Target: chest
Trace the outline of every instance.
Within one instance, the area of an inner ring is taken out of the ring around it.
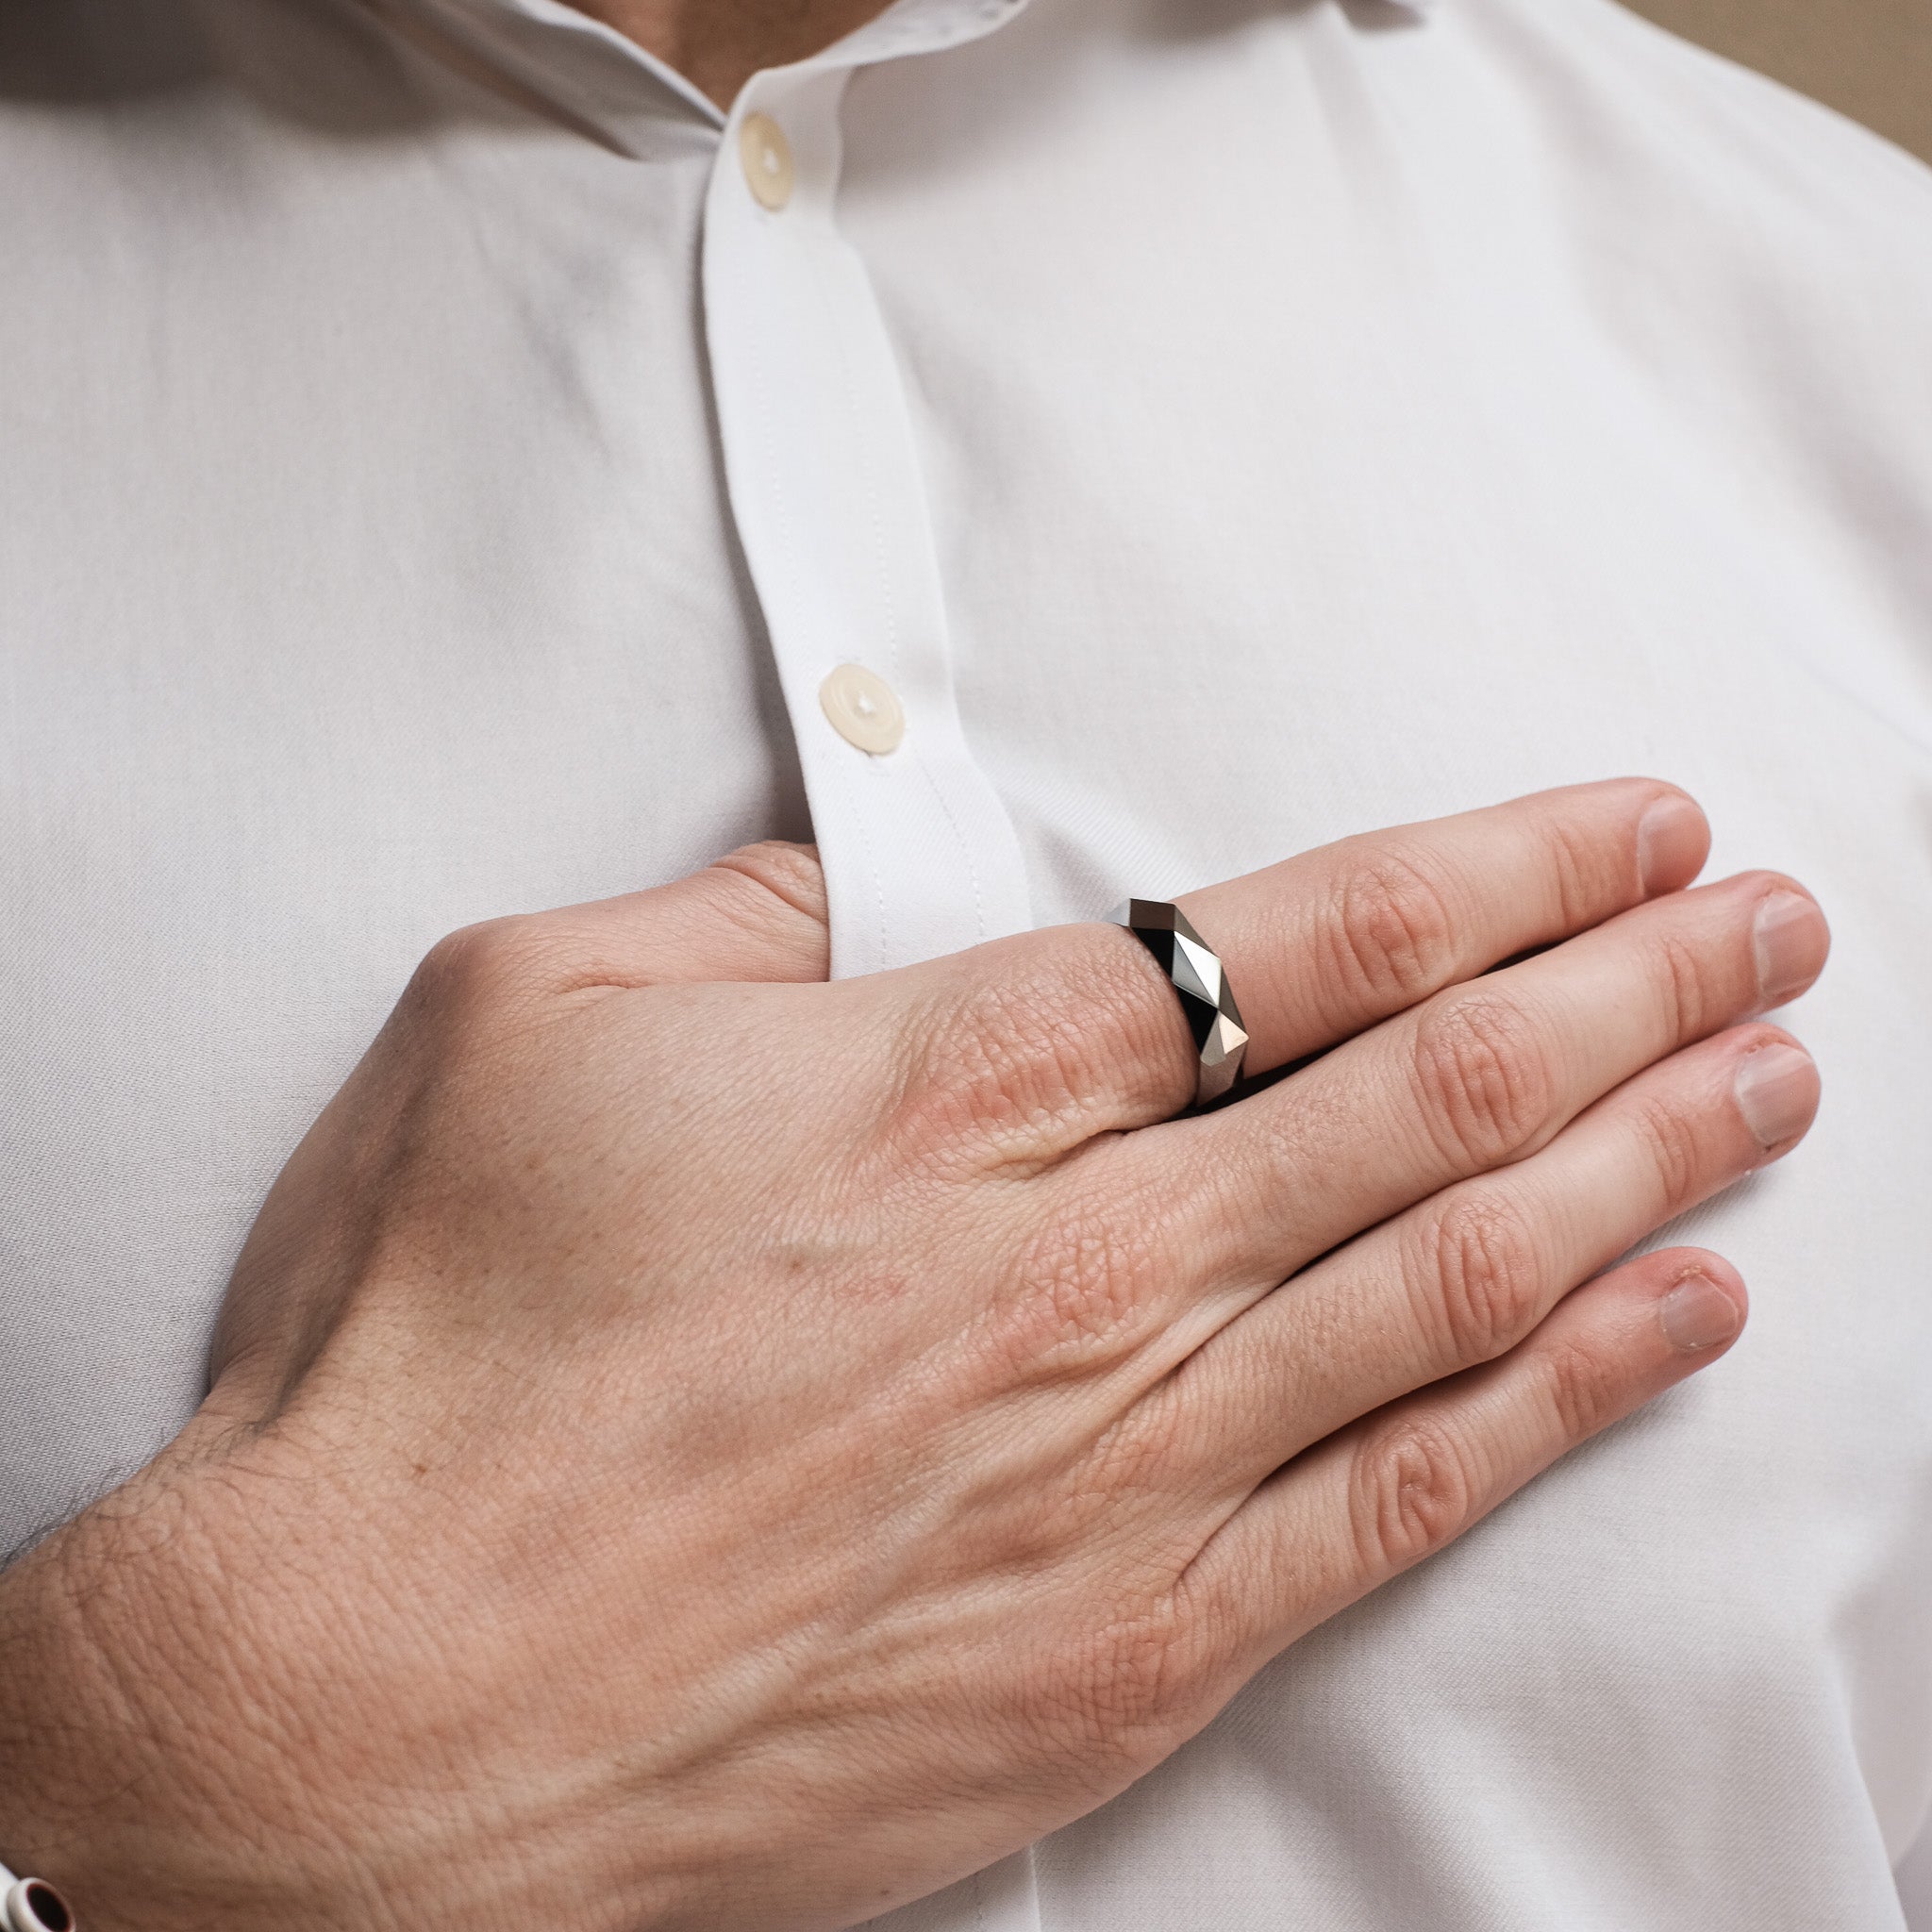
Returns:
[[[1162,896],[1352,831],[1617,771],[1656,771],[1697,791],[1718,826],[1717,867],[1784,866],[1815,886],[1839,935],[1831,974],[1794,1018],[1825,1069],[1826,1111],[1790,1168],[1702,1211],[1692,1231],[1743,1267],[1757,1310],[1738,1359],[1558,1473],[1456,1556],[1300,1655],[1156,1794],[1179,1820],[1224,1796],[1225,1752],[1258,1754],[1314,1818],[1303,1756],[1328,1737],[1367,1801],[1391,1788],[1360,1751],[1365,1711],[1410,1727],[1417,1698],[1448,1699],[1434,1732],[1507,1754],[1531,1733],[1584,1791],[1604,1767],[1538,1728],[1537,1658],[1593,1658],[1640,1809],[1646,1780],[1743,1776],[1735,1714],[1759,1708],[1766,1737],[1824,1736],[1885,1772],[1900,1821],[1913,1804],[1924,1686],[1879,1667],[1924,1580],[1914,1524],[1932,1477],[1923,1231],[1932,1043],[1918,1008],[1932,946],[1932,803],[1909,630],[1851,511],[1787,483],[1630,359],[1613,325],[1582,325],[1562,263],[1445,261],[1340,185],[1331,147],[1237,142],[1210,163],[1123,117],[1016,231],[993,203],[920,181],[879,128],[923,127],[930,158],[952,136],[942,102],[866,116],[856,95],[843,225],[871,278],[907,402],[965,741],[1011,822],[1037,920],[1088,917],[1128,891]],[[19,1531],[152,1449],[194,1402],[207,1327],[260,1193],[432,940],[467,920],[649,884],[752,837],[809,835],[797,747],[733,524],[710,409],[695,270],[700,179],[608,187],[608,230],[579,217],[511,247],[537,197],[368,274],[364,226],[308,209],[298,247],[257,225],[262,322],[138,264],[125,307],[169,341],[161,371],[85,301],[26,347],[58,379],[63,328],[101,373],[77,411],[18,440],[0,470],[12,526],[37,533],[0,582],[6,675],[4,1156],[8,1176],[6,1411],[37,1419],[3,1527]],[[1677,1716],[1723,1707],[1729,1743],[1706,1763]],[[375,232],[383,196],[425,192],[412,176],[365,187]],[[1923,508],[1932,485],[1905,462],[1891,481]]]

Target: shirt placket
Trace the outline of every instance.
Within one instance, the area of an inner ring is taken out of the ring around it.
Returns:
[[[728,118],[708,194],[702,263],[706,333],[730,501],[787,701],[826,877],[835,977],[879,970],[960,949],[1031,925],[1021,848],[999,797],[969,749],[960,724],[934,535],[897,361],[864,265],[837,226],[841,107],[853,63],[841,59],[765,72],[745,87]]]

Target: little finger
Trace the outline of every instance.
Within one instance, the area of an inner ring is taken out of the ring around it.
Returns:
[[[1578,1290],[1525,1341],[1508,1354],[1374,1412],[1310,1449],[1264,1484],[1211,1535],[1180,1584],[1205,1625],[1227,1632],[1221,1668],[1230,1687],[1307,1630],[1455,1539],[1566,1452],[1724,1354],[1747,1313],[1744,1285],[1727,1262],[1702,1250],[1674,1249],[1641,1257]]]
[[[1187,1447],[1175,1479],[1233,1502],[1310,1444],[1412,1391],[1498,1357],[1523,1341],[1577,1285],[1694,1204],[1791,1150],[1808,1128],[1820,1095],[1817,1070],[1806,1051],[1780,1030],[1757,1024],[1683,1051],[1606,1096],[1531,1159],[1452,1187],[1307,1269],[1215,1334],[1150,1401],[1177,1405],[1183,1412],[1167,1438]]]

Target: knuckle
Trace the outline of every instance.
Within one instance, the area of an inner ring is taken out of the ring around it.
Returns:
[[[1548,824],[1548,858],[1557,913],[1563,931],[1570,932],[1597,922],[1605,908],[1626,896],[1622,847],[1613,854],[1599,832],[1558,817]]]
[[[1434,1212],[1427,1241],[1428,1261],[1421,1275],[1450,1360],[1469,1364],[1489,1360],[1507,1349],[1534,1325],[1541,1313],[1545,1272],[1535,1228],[1524,1207],[1498,1189],[1458,1192]]]
[[[757,890],[757,894],[821,926],[828,926],[827,898],[823,869],[814,847],[774,840],[759,841],[738,849],[719,859],[708,870],[727,881],[738,880]]]
[[[1544,1361],[1544,1374],[1551,1405],[1563,1441],[1573,1444],[1597,1433],[1623,1413],[1626,1382],[1611,1357],[1577,1342],[1550,1347]]]
[[[911,1055],[916,1071],[905,1089],[901,1125],[913,1146],[940,1158],[947,1167],[1046,1151],[1061,1141],[1061,1123],[1081,1113],[1085,1091],[1074,1014],[1046,989],[1029,984],[984,984],[948,1002],[941,1011],[914,1016],[920,1042]]]
[[[1063,1645],[1052,1670],[1042,1707],[1048,1724],[1072,1762],[1091,1772],[1112,1766],[1138,1767],[1166,1754],[1185,1734],[1196,1674],[1196,1633],[1180,1591],[1152,1593],[1146,1602],[1126,1607]]]
[[[1440,985],[1451,970],[1456,958],[1454,918],[1447,894],[1420,859],[1394,848],[1381,847],[1339,881],[1332,919],[1328,923],[1337,974],[1352,997],[1406,1005]]]
[[[1701,1191],[1699,1184],[1704,1166],[1697,1114],[1684,1100],[1655,1094],[1642,1101],[1635,1110],[1632,1124],[1642,1152],[1650,1163],[1666,1219],[1692,1202]]]
[[[908,1060],[919,1070],[905,1092],[908,1122],[919,1138],[980,1159],[990,1150],[997,1159],[1051,1158],[1103,1125],[1118,1124],[1116,1094],[1146,1084],[1145,1067],[1174,1062],[1186,1031],[1171,991],[1161,986],[1150,961],[1136,960],[1128,945],[1095,944],[1098,926],[1067,926],[962,957],[962,979],[911,1019]]]
[[[454,931],[433,944],[412,976],[405,1000],[414,1009],[452,1014],[464,1020],[521,1001],[540,989],[552,963],[553,947],[547,942],[538,920],[529,916],[511,916],[480,923]]]
[[[1658,937],[1653,952],[1652,972],[1667,1037],[1680,1041],[1699,1037],[1706,1029],[1706,1018],[1710,1007],[1707,960],[1686,934],[1665,932]]]
[[[1413,1034],[1413,1073],[1424,1117],[1439,1144],[1454,1158],[1480,1170],[1494,1166],[1526,1150],[1549,1116],[1555,1091],[1554,1075],[1532,1017],[1511,1000],[1481,992],[1463,992],[1423,1009]]]
[[[1005,1372],[1025,1379],[1049,1378],[1119,1358],[1135,1347],[1152,1320],[1162,1266],[1154,1235],[1124,1224],[1124,1217],[1079,1211],[1057,1216],[1022,1247],[1005,1316],[994,1327]]]
[[[1112,927],[1063,927],[1056,953],[1045,956],[1062,1000],[1071,999],[1078,1024],[1070,1029],[1084,1092],[1158,1093],[1163,1110],[1171,1111],[1191,1098],[1193,1051],[1175,992],[1139,941]]]
[[[1421,1419],[1405,1419],[1366,1435],[1357,1452],[1350,1480],[1350,1524],[1358,1562],[1369,1574],[1382,1576],[1405,1569],[1444,1546],[1474,1519],[1478,1489],[1467,1448],[1449,1428]]]

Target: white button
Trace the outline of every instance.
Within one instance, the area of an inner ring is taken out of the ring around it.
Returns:
[[[905,719],[900,701],[891,686],[862,664],[847,663],[835,668],[823,682],[819,693],[822,708],[836,730],[850,743],[868,754],[882,755],[895,750],[905,735]]]
[[[767,114],[753,112],[741,121],[739,140],[741,163],[753,196],[765,208],[774,211],[781,210],[790,200],[794,185],[794,166],[789,142],[780,125]]]

